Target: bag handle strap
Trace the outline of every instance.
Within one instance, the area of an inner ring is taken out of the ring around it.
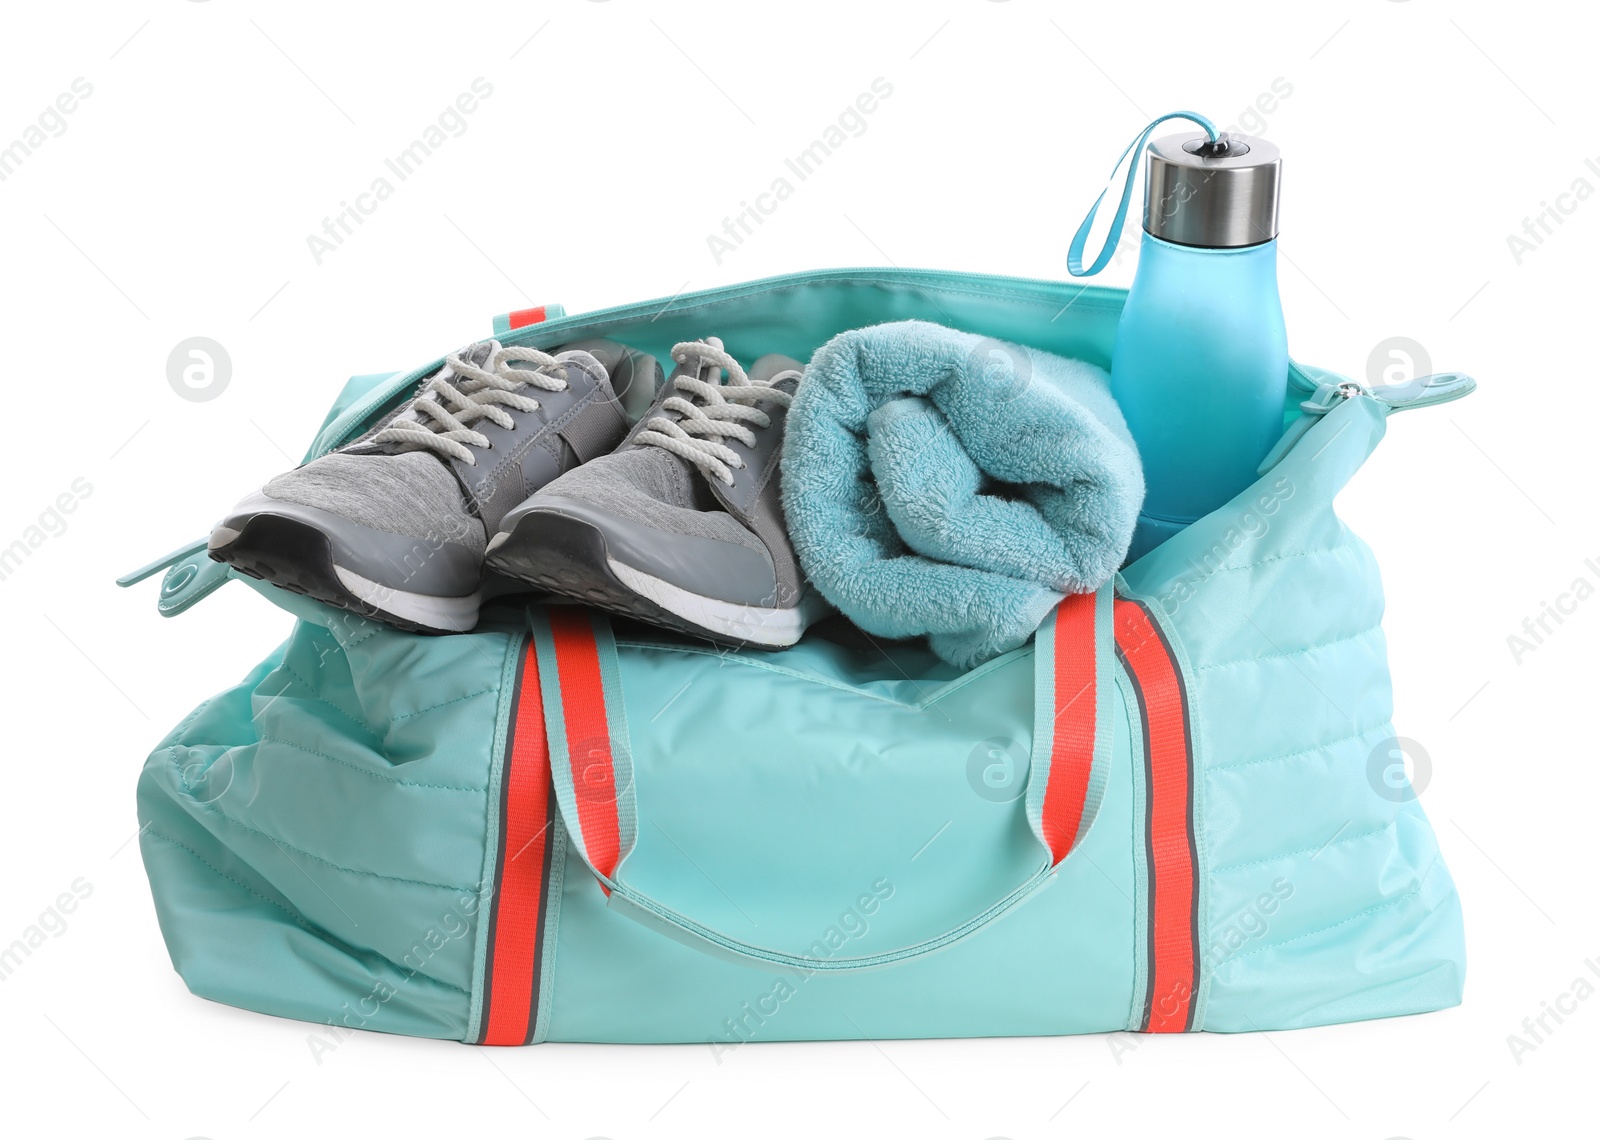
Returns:
[[[638,836],[638,807],[614,641],[606,617],[595,610],[565,606],[533,611],[532,621],[537,670],[522,682],[541,686],[554,792],[571,844],[596,877],[613,910],[706,953],[747,965],[830,972],[862,970],[923,956],[977,933],[1027,901],[1054,879],[1056,869],[1088,832],[1101,804],[1112,742],[1113,592],[1110,583],[1095,594],[1068,595],[1041,627],[1035,642],[1035,716],[1033,749],[1024,804],[1029,824],[1045,855],[1037,872],[977,914],[936,935],[902,948],[854,958],[827,958],[785,952],[743,941],[679,911],[628,884],[620,871]]]
[[[1125,150],[1114,165],[1107,185],[1097,198],[1075,234],[1069,247],[1068,270],[1072,277],[1092,276],[1104,269],[1120,240],[1131,200],[1133,187],[1139,168],[1138,156],[1156,128],[1171,119],[1184,119],[1203,127],[1212,143],[1221,137],[1214,124],[1207,118],[1194,112],[1179,111],[1160,116],[1151,122]],[[1118,206],[1105,241],[1091,266],[1085,270],[1082,263],[1084,248],[1097,213],[1108,192],[1114,188],[1117,172],[1130,155],[1134,155],[1123,182]]]

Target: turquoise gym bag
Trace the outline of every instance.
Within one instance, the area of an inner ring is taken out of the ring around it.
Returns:
[[[1336,518],[1331,501],[1381,439],[1389,412],[1464,395],[1472,381],[1451,376],[1372,390],[1319,370],[1291,365],[1285,439],[1252,488],[1122,570],[1112,589],[1066,599],[1030,644],[963,673],[914,643],[879,644],[835,621],[785,651],[728,651],[577,607],[493,602],[472,634],[417,636],[242,578],[296,618],[288,639],[240,683],[203,703],[149,755],[137,788],[142,852],[171,960],[193,993],[225,1003],[327,1025],[493,1044],[563,1041],[709,1043],[718,1055],[747,1041],[1282,1029],[1435,1010],[1460,1001],[1465,956],[1459,900],[1431,828],[1397,764],[1378,572],[1370,550]],[[811,272],[572,317],[551,306],[498,319],[500,341],[546,348],[581,337],[607,336],[665,357],[673,343],[715,334],[741,359],[778,351],[803,359],[840,330],[917,317],[1107,365],[1124,291],[972,274],[874,269]],[[349,382],[308,454],[320,454],[359,434],[443,362]],[[164,571],[161,612],[177,614],[234,577],[199,542],[124,581]]]

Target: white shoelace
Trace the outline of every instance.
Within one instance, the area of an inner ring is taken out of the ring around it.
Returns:
[[[763,382],[752,382],[737,361],[724,350],[721,339],[712,336],[702,341],[678,343],[672,350],[672,360],[684,366],[697,359],[701,368],[710,365],[728,373],[726,385],[702,380],[689,372],[675,378],[675,389],[689,396],[674,394],[663,401],[660,409],[678,414],[677,420],[661,415],[652,416],[634,442],[659,446],[693,463],[705,476],[732,485],[731,469],[745,466],[743,458],[720,440],[726,437],[737,438],[747,446],[755,445],[755,435],[749,424],[762,428],[770,426],[771,417],[754,404],[767,401],[787,408],[793,396],[774,386],[778,381],[802,375],[798,370],[788,369]]]
[[[399,419],[376,434],[370,442],[396,444],[403,450],[429,449],[444,458],[455,458],[475,466],[477,457],[469,448],[489,449],[488,437],[468,425],[484,418],[503,428],[512,429],[516,423],[505,408],[531,413],[540,407],[539,401],[519,391],[529,385],[549,391],[561,391],[570,387],[563,375],[548,374],[561,367],[554,357],[535,348],[503,346],[491,339],[487,368],[476,366],[464,357],[475,345],[447,356],[444,366],[426,384],[410,408],[416,419]],[[537,371],[510,367],[512,362],[535,363]]]

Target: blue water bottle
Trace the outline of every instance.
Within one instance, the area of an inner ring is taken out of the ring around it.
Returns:
[[[1181,111],[1152,123],[1128,151],[1143,147],[1155,127],[1168,118],[1185,118],[1205,128],[1203,133],[1169,135],[1148,144],[1143,234],[1137,271],[1120,319],[1112,356],[1111,385],[1143,461],[1147,492],[1129,559],[1138,557],[1237,495],[1256,479],[1257,467],[1283,433],[1288,363],[1286,333],[1276,274],[1280,156],[1277,146],[1259,138],[1221,136],[1204,117]],[[1081,265],[1082,252],[1099,200],[1073,240],[1068,269],[1077,277],[1103,269],[1121,234],[1139,161],[1131,162],[1106,247],[1088,270]]]

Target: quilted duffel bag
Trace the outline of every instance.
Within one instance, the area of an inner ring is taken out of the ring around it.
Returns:
[[[1029,644],[963,673],[914,643],[878,643],[836,620],[784,651],[726,650],[583,609],[508,597],[488,605],[475,632],[434,638],[404,633],[243,578],[297,618],[287,640],[240,683],[203,703],[149,755],[138,788],[141,846],[173,965],[196,994],[249,1009],[341,1027],[497,1044],[562,1041],[707,1042],[719,1053],[754,1040],[1280,1029],[1433,1010],[1459,1002],[1465,965],[1459,900],[1429,824],[1396,765],[1379,578],[1370,550],[1335,517],[1331,500],[1380,440],[1388,413],[1470,391],[1464,376],[1371,389],[1298,365],[1291,369],[1285,439],[1253,487],[1124,569],[1112,587],[1065,600]],[[802,358],[842,329],[918,317],[1106,365],[1124,293],[1061,283],[924,271],[843,270],[802,274],[573,317],[550,305],[497,320],[501,342],[547,348],[579,337],[606,336],[665,357],[673,342],[716,334],[741,359],[776,351]],[[319,455],[362,432],[442,362],[408,373],[351,380],[309,453]],[[159,605],[175,615],[229,580],[200,542],[125,579],[166,571]]]

